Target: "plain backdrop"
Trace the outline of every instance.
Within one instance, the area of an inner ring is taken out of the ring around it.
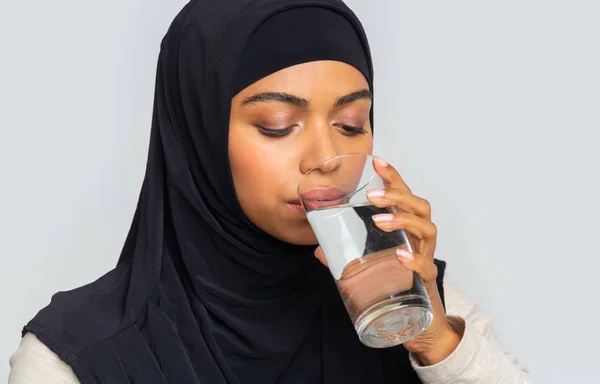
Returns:
[[[376,152],[398,168],[415,193],[431,201],[439,235],[437,257],[449,261],[449,276],[495,320],[497,336],[532,370],[536,384],[596,383],[599,352],[598,307],[600,156],[598,149],[600,137],[600,3],[594,0],[414,1],[386,0],[347,0],[364,23],[372,45],[376,68],[375,95]],[[70,289],[93,280],[114,266],[131,221],[145,166],[158,47],[167,27],[184,2],[159,0],[45,1],[0,0],[0,260],[0,380],[9,374],[8,358],[18,345],[21,327],[59,290]]]

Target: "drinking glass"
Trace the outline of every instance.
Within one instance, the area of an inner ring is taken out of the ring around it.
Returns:
[[[375,214],[395,212],[395,208],[377,208],[366,197],[366,191],[386,188],[385,183],[375,170],[373,157],[367,154],[352,153],[331,158],[309,171],[302,179],[298,188],[298,195],[307,215],[308,220],[321,248],[349,315],[361,342],[369,347],[384,348],[401,344],[423,332],[430,324],[433,318],[433,311],[421,277],[403,266],[397,258],[395,250],[399,248],[413,252],[404,230],[386,232],[378,228],[372,219]]]

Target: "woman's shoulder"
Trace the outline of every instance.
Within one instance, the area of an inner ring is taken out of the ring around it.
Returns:
[[[95,281],[86,285],[67,291],[62,291],[53,295],[49,304],[40,310],[24,328],[23,334],[30,333],[35,334],[36,340],[42,343],[66,362],[71,363],[70,358],[106,339],[118,332],[122,324],[129,286],[130,265],[125,263],[118,266]]]
[[[10,359],[10,363],[11,369],[8,384],[24,384],[33,383],[54,382],[66,384],[78,384],[79,382],[70,366],[64,362],[32,333],[26,333],[23,337],[19,347]]]

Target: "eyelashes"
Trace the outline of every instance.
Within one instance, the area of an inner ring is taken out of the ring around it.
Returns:
[[[345,135],[348,136],[352,136],[360,134],[364,134],[368,132],[361,126],[362,127],[358,127],[342,124],[337,124],[335,125],[341,128],[346,132]]]
[[[265,136],[277,138],[286,136],[292,132],[295,127],[296,126],[291,126],[286,128],[280,129],[272,129],[264,127],[259,125],[255,125],[259,132]]]
[[[281,129],[282,128],[273,129],[258,125],[255,125],[259,132],[267,137],[278,138],[284,137],[288,135],[293,131],[296,126],[292,126]],[[342,134],[345,136],[351,136],[362,135],[368,132],[362,127],[357,127],[349,125],[343,124],[334,124],[334,126],[342,129]]]

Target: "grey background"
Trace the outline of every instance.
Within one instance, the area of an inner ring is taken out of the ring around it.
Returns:
[[[567,0],[437,1],[348,0],[367,27],[376,63],[376,150],[398,168],[415,193],[430,200],[440,232],[437,256],[449,262],[449,276],[495,320],[497,336],[532,370],[536,383],[587,383],[595,381],[598,355],[597,306],[599,187],[600,70],[600,2]],[[0,378],[8,375],[8,358],[18,345],[21,326],[48,302],[53,291],[70,289],[95,279],[114,265],[130,223],[144,169],[149,131],[156,60],[160,39],[184,1],[134,0],[76,1],[0,0],[0,237],[2,247],[0,273]]]

